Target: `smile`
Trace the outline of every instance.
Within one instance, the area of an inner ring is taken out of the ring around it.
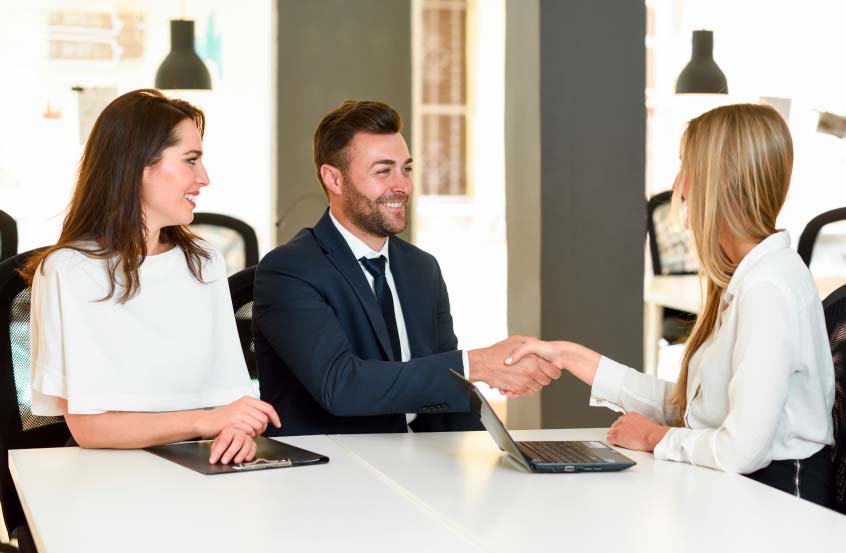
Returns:
[[[405,203],[406,202],[384,202],[382,205],[392,209],[398,209],[404,207]]]
[[[190,201],[196,203],[196,202],[198,195],[194,194],[185,194],[185,198]]]

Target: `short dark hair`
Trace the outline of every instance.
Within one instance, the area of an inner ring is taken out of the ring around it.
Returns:
[[[326,186],[320,173],[320,167],[325,164],[335,167],[344,173],[348,170],[350,161],[347,148],[357,133],[362,132],[377,134],[395,134],[402,130],[402,120],[397,111],[383,102],[362,100],[348,100],[324,116],[316,130],[313,139],[313,158],[318,180],[327,196]]]

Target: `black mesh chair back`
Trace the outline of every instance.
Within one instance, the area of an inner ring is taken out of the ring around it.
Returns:
[[[688,264],[671,264],[663,258],[661,245],[661,232],[675,232],[678,236],[676,247],[681,249],[680,257],[689,256],[690,246],[686,245],[688,233],[685,229],[677,227],[669,212],[672,195],[672,191],[664,191],[653,196],[648,200],[646,213],[647,217],[647,233],[652,266],[654,275],[666,275],[697,274],[696,267]],[[665,224],[659,224],[659,217]],[[662,226],[668,226],[665,230]]]
[[[220,214],[199,212],[194,214],[194,219],[190,226],[190,230],[204,239],[222,253],[226,261],[228,274],[231,275],[245,268],[257,265],[259,260],[257,236],[253,228],[243,221],[229,216]]]
[[[834,446],[832,450],[832,459],[834,467],[835,507],[839,512],[846,514],[846,417],[844,401],[844,391],[846,391],[846,285],[839,288],[829,295],[823,302],[826,324],[832,353],[835,376],[835,398],[832,414],[834,429]]]
[[[228,281],[238,333],[250,377],[256,387],[257,385],[257,377],[256,360],[252,322],[253,322],[253,295],[256,266],[251,266],[229,277]]]
[[[799,240],[797,249],[800,256],[809,268],[817,240],[821,230],[825,226],[834,222],[846,220],[846,207],[831,210],[823,213],[815,217],[805,226]]]
[[[17,272],[36,250],[32,250],[12,257],[0,263],[0,313],[4,322],[0,339],[0,502],[5,522],[10,535],[15,528],[24,524],[25,520],[8,468],[8,449],[54,447],[64,446],[71,435],[62,417],[43,417],[33,415],[31,411],[30,364],[30,293],[25,281]]]
[[[18,241],[18,237],[16,221],[8,214],[0,210],[0,262],[13,256],[17,253]]]
[[[696,264],[691,255],[688,232],[677,225],[669,210],[673,191],[665,191],[652,196],[647,203],[647,236],[654,275],[683,275],[696,274]],[[695,315],[665,307],[662,326],[662,337],[672,344],[680,342],[688,336],[695,321]],[[672,260],[664,259],[660,242],[665,244],[664,249],[674,249],[677,253]],[[661,237],[662,233],[675,235]]]

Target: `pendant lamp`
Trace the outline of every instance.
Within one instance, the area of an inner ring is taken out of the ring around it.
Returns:
[[[194,20],[170,20],[171,50],[159,67],[155,79],[155,87],[159,89],[211,89],[211,80],[208,70],[194,49]]]
[[[693,93],[729,94],[725,76],[713,59],[713,32],[708,30],[695,30],[692,37],[692,52],[691,59],[679,75],[676,85],[676,94]]]

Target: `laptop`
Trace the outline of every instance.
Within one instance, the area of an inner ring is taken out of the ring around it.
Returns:
[[[475,386],[454,370],[449,369],[467,395],[472,411],[480,415],[481,422],[502,451],[506,452],[519,464],[531,472],[546,473],[596,472],[620,471],[635,465],[634,461],[617,452],[601,441],[514,441],[483,395]]]

